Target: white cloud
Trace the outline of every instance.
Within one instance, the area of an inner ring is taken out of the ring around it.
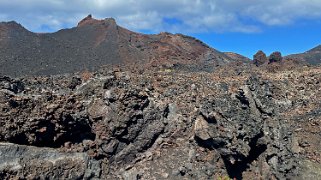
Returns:
[[[147,0],[46,0],[0,0],[0,21],[14,20],[22,24],[32,31],[41,31],[42,27],[46,26],[53,30],[57,30],[61,28],[75,26],[79,20],[89,14],[93,14],[93,16],[99,18],[114,17],[118,22],[121,25],[132,30],[148,30],[154,32],[164,31],[179,32],[224,32],[228,31],[245,32],[255,32],[260,31],[263,26],[282,26],[291,24],[301,19],[321,19],[321,0],[315,0],[248,0],[244,1],[240,0],[228,0],[224,1],[220,0]],[[175,19],[177,23],[170,23],[164,19]]]

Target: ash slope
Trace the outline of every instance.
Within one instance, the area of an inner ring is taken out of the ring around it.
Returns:
[[[4,75],[14,76],[33,75],[49,75],[74,72],[80,71],[85,69],[90,70],[95,70],[104,65],[136,65],[150,67],[150,66],[161,65],[171,66],[175,64],[191,65],[198,68],[214,67],[232,61],[232,59],[224,54],[208,46],[197,39],[179,34],[162,33],[155,35],[146,35],[130,31],[117,25],[114,19],[110,18],[99,20],[93,19],[90,15],[78,23],[78,26],[70,29],[64,29],[54,33],[48,33],[42,34],[30,32],[20,25],[15,22],[0,23],[0,72]]]

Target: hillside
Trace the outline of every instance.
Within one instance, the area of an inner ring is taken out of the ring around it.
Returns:
[[[292,59],[307,62],[309,64],[313,65],[317,65],[321,64],[321,45],[320,45],[316,47],[303,53],[290,55],[285,58]]]
[[[224,54],[235,61],[244,62],[242,63],[247,63],[251,62],[251,59],[248,58],[242,55],[232,52],[224,52]]]
[[[70,29],[64,29],[54,33],[33,33],[27,30],[19,24],[15,22],[0,23],[0,73],[4,75],[16,76],[29,75],[45,75],[75,72],[85,70],[96,70],[102,66],[107,65],[125,65],[129,66],[133,65],[146,66],[146,67],[164,65],[170,67],[174,65],[188,65],[194,68],[211,68],[233,60],[224,54],[208,46],[197,39],[180,34],[161,33],[154,35],[146,35],[130,31],[117,25],[114,19],[110,18],[99,20],[93,18],[89,15],[78,23],[78,26]]]

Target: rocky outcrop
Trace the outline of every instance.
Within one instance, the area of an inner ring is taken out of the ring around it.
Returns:
[[[253,57],[253,62],[256,66],[260,66],[268,63],[268,60],[265,53],[264,52],[260,50],[260,51],[257,52]]]
[[[90,13],[88,16],[83,19],[78,23],[77,27],[79,27],[87,25],[93,25],[95,23],[99,23],[99,21],[94,19]]]
[[[263,172],[259,178],[266,179],[273,177],[280,179],[285,178],[288,173],[294,174],[297,167],[296,159],[291,158],[294,154],[287,149],[292,147],[292,141],[284,141],[284,138],[291,139],[291,132],[285,123],[281,121],[277,118],[277,111],[273,102],[272,95],[272,88],[269,82],[260,81],[256,76],[250,78],[244,86],[240,87],[238,93],[231,97],[227,96],[216,99],[205,101],[200,110],[201,117],[195,121],[195,138],[199,145],[210,149],[217,150],[224,162],[230,177],[235,177],[242,180],[242,174],[255,160],[260,166],[260,171]]]
[[[283,58],[280,52],[273,52],[269,57],[269,63],[281,62]]]
[[[84,153],[64,153],[57,150],[46,148],[40,148],[28,146],[12,144],[8,143],[0,143],[0,175],[1,179],[71,179],[88,179],[99,178],[101,175],[101,162],[95,160],[86,154]]]

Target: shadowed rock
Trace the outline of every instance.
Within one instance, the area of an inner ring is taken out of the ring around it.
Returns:
[[[264,52],[260,50],[260,51],[257,52],[253,57],[253,62],[256,66],[260,66],[264,64],[267,64],[268,62],[268,60],[265,53]]]
[[[283,58],[280,52],[273,52],[269,57],[269,63],[280,62],[281,62]]]

